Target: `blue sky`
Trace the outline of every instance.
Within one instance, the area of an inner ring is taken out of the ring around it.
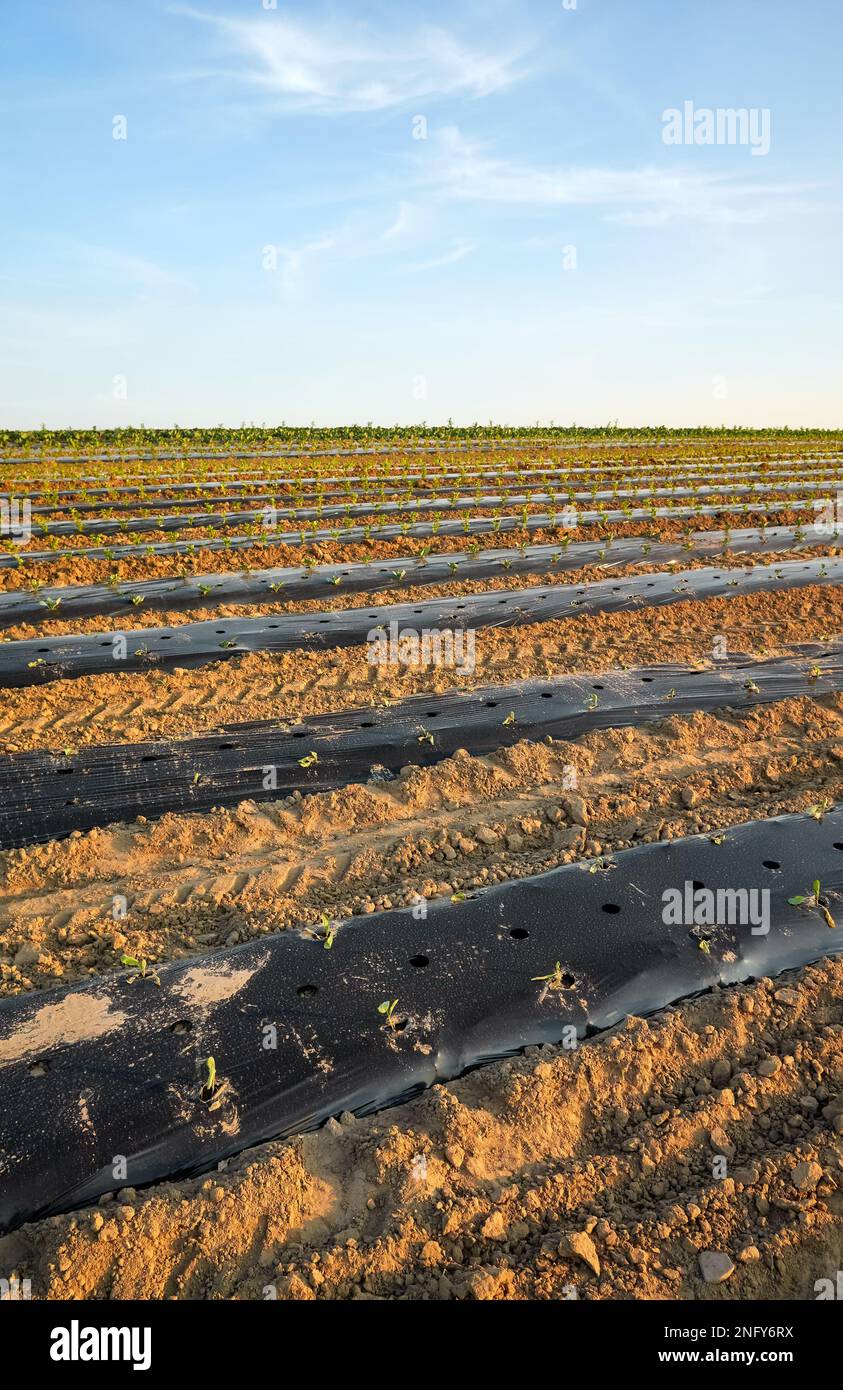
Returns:
[[[0,38],[0,151],[4,196],[0,269],[0,425],[69,425],[470,421],[842,426],[841,150],[843,7],[838,0],[575,0],[453,0],[449,3],[197,0],[194,5],[118,0],[6,1]],[[663,112],[686,104],[769,113],[770,151],[757,155],[750,144],[665,144]]]

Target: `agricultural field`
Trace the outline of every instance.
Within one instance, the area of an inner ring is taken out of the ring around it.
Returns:
[[[843,435],[833,432],[485,428],[0,433],[0,1272],[42,1299],[809,1300],[843,1258]]]

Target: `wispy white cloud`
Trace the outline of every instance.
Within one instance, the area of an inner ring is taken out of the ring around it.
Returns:
[[[462,239],[455,242],[451,250],[431,259],[411,264],[408,269],[414,272],[426,271],[453,264],[462,260],[473,252],[476,246],[471,240]]]
[[[308,242],[298,247],[277,246],[273,248],[281,260],[281,283],[285,290],[292,290],[298,281],[306,260],[321,253],[334,249],[337,244],[336,237],[326,236]]]
[[[410,31],[405,27],[376,33],[367,25],[326,17],[304,23],[277,12],[261,12],[249,18],[213,14],[187,6],[175,6],[174,11],[212,27],[227,68],[203,74],[247,84],[280,108],[326,115],[405,108],[424,100],[456,96],[480,98],[509,87],[526,74],[529,45],[525,40],[509,41],[497,51],[475,47],[440,27],[426,26]]]
[[[411,224],[413,215],[413,206],[409,201],[401,200],[394,220],[385,230],[382,237],[384,241],[393,240],[407,231]]]
[[[150,291],[193,290],[193,286],[190,281],[150,260],[113,247],[104,247],[86,243],[66,243],[65,249],[73,262],[88,275],[122,281],[125,285]]]
[[[443,195],[456,199],[528,206],[605,206],[607,218],[636,226],[659,227],[684,219],[713,224],[764,222],[775,206],[802,209],[801,195],[819,185],[803,183],[762,183],[730,174],[674,172],[655,167],[620,170],[607,167],[541,167],[495,157],[486,146],[467,139],[453,125],[439,132],[435,157],[422,177]]]

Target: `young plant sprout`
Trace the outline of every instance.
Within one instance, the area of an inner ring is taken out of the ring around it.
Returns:
[[[385,1025],[393,1030],[396,1024],[395,1015],[395,1011],[399,1000],[396,998],[391,1000],[385,1000],[378,1005],[378,1013],[384,1016]]]
[[[612,869],[615,865],[603,855],[599,855],[589,864],[588,871],[591,874]]]
[[[427,743],[434,745],[435,742],[433,734],[429,731],[425,731],[418,735],[418,743]]]
[[[204,1060],[202,1064],[206,1072],[206,1080],[202,1086],[200,1094],[202,1099],[208,1101],[213,1098],[216,1088],[216,1064],[213,1056],[210,1056]]]
[[[831,914],[823,898],[819,879],[815,879],[812,884],[811,889],[804,894],[798,894],[788,899],[789,904],[795,906],[802,906],[810,910],[818,910],[823,917],[830,929],[834,929],[837,923]]]
[[[144,980],[149,979],[160,988],[161,983],[158,973],[152,969],[145,958],[138,959],[124,953],[121,957],[121,964],[136,972],[128,977],[127,982],[132,984],[138,979]]]
[[[516,722],[516,716],[514,710],[510,711],[503,721],[503,726],[513,726]]]
[[[308,926],[304,928],[304,934],[312,939],[321,941],[325,950],[332,949],[340,923],[330,919],[324,911],[320,916],[320,924],[318,928]]]
[[[807,813],[818,822],[822,822],[823,818],[832,808],[834,803],[830,798],[822,798],[819,802],[809,807]]]
[[[542,1003],[550,991],[558,991],[566,988],[570,988],[574,981],[562,971],[561,963],[557,961],[553,971],[548,974],[531,977],[532,982],[542,983],[543,987],[539,995],[538,1002]]]
[[[299,766],[305,769],[307,769],[319,762],[318,755],[315,751],[312,751],[297,761]]]

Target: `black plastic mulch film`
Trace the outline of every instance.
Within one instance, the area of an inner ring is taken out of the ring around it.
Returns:
[[[612,478],[613,485],[632,486],[637,484],[719,482],[726,491],[736,481],[837,481],[841,459],[770,460],[758,463],[740,462],[706,464],[678,459],[650,465],[643,462],[592,464],[580,467],[530,466],[490,471],[470,470],[457,472],[434,469],[423,472],[274,476],[237,472],[214,479],[214,475],[193,479],[184,473],[174,477],[139,475],[134,483],[92,487],[100,478],[79,478],[74,486],[58,486],[72,482],[72,475],[57,479],[52,487],[31,488],[32,479],[0,479],[2,493],[18,492],[33,503],[32,513],[37,515],[58,510],[57,504],[75,500],[82,488],[87,502],[75,505],[78,511],[102,509],[114,495],[131,499],[113,505],[130,509],[134,498],[150,499],[160,507],[159,493],[175,493],[174,505],[180,505],[179,493],[211,493],[209,500],[220,500],[218,493],[232,492],[240,498],[258,490],[316,488],[321,497],[334,493],[359,492],[375,485],[398,492],[396,484],[448,492],[451,484],[459,484],[463,494],[489,482],[514,481],[506,486],[531,486],[531,481],[563,484],[576,477],[585,485],[589,479]]]
[[[361,446],[321,447],[280,450],[254,448],[247,450],[228,449],[148,452],[114,450],[110,452],[64,455],[34,451],[30,454],[0,455],[0,478],[4,468],[19,465],[75,466],[81,463],[119,464],[130,461],[173,461],[177,462],[246,460],[253,461],[278,458],[336,458],[383,455],[390,457],[405,454],[470,454],[484,451],[494,453],[513,448],[532,448],[543,441],[515,436],[493,440],[464,439],[455,441],[439,440],[411,443],[398,441],[390,444],[373,444]],[[562,452],[655,448],[669,454],[682,448],[682,440],[654,438],[650,440],[613,440],[568,442],[559,440],[543,440],[546,447]],[[726,454],[700,454],[690,456],[709,461],[743,461],[746,457]],[[809,460],[842,457],[836,449],[819,450],[813,449]],[[83,481],[97,480],[88,476]]]
[[[113,496],[154,498],[155,494],[192,492],[217,494],[229,491],[241,497],[258,489],[298,489],[305,487],[333,493],[387,484],[389,492],[399,492],[397,483],[447,491],[450,483],[460,484],[463,489],[490,481],[513,480],[512,487],[532,480],[563,482],[573,477],[602,478],[620,474],[615,480],[622,486],[654,482],[719,481],[726,490],[736,481],[788,481],[821,479],[836,481],[841,460],[765,461],[758,463],[703,464],[678,460],[674,462],[589,465],[580,467],[557,467],[550,460],[545,467],[526,466],[515,469],[448,471],[437,469],[421,472],[281,476],[241,473],[210,481],[205,477],[189,480],[186,475],[105,487],[90,487],[91,479],[80,478],[76,487],[58,486],[58,482],[70,483],[71,475],[57,481],[53,488],[30,488],[31,479],[0,479],[4,490],[17,489],[33,502],[33,515],[57,510],[56,504],[78,498],[81,487],[88,502],[75,504],[78,511],[102,509]],[[129,500],[115,505],[128,508],[134,504]]]
[[[608,865],[579,863],[478,893],[463,902],[436,900],[423,915],[406,908],[340,923],[331,948],[291,931],[208,958],[161,966],[159,986],[126,970],[85,984],[0,1002],[0,1228],[95,1201],[105,1191],[210,1169],[222,1160],[260,1142],[306,1130],[345,1110],[361,1114],[407,1099],[423,1088],[530,1045],[575,1040],[704,990],[794,968],[843,949],[843,926],[831,931],[820,911],[788,903],[818,879],[832,917],[843,897],[843,811],[835,809],[821,821],[799,815],[730,828],[722,837],[699,836],[620,852]],[[665,890],[725,892],[717,920],[742,919],[744,924],[703,927],[665,922]],[[207,1059],[216,1063],[212,1089]],[[397,1000],[390,1016],[380,1009]]]
[[[54,618],[72,618],[165,609],[175,611],[214,604],[277,601],[279,605],[333,595],[492,578],[507,574],[541,573],[599,563],[605,569],[646,560],[650,565],[685,560],[690,556],[735,555],[805,548],[837,542],[811,528],[771,527],[762,532],[755,528],[702,532],[681,543],[621,537],[611,541],[487,549],[475,555],[465,552],[400,557],[378,563],[323,564],[306,571],[299,567],[277,567],[243,573],[212,573],[181,578],[123,582],[113,585],[42,587],[35,592],[17,589],[0,594],[0,628],[24,622],[39,622]]]
[[[16,847],[144,815],[149,819],[168,812],[204,811],[213,806],[280,798],[294,791],[318,792],[369,779],[388,780],[406,765],[431,766],[462,748],[476,755],[491,752],[524,739],[572,739],[596,728],[641,725],[692,710],[743,708],[802,695],[820,696],[843,689],[843,643],[832,646],[807,645],[793,648],[791,657],[760,661],[734,656],[701,671],[670,665],[635,668],[629,671],[559,677],[448,695],[413,697],[394,706],[325,714],[288,727],[270,721],[230,726],[214,734],[176,741],[83,748],[71,756],[40,751],[0,757],[0,848]]]
[[[374,514],[386,504],[401,512],[411,500],[422,499],[431,506],[463,498],[463,506],[484,504],[483,488],[494,482],[498,500],[509,501],[510,492],[538,502],[550,500],[575,502],[658,497],[689,498],[716,494],[741,495],[798,492],[834,488],[840,480],[837,472],[808,474],[802,469],[777,476],[776,472],[743,474],[737,483],[733,475],[683,474],[673,478],[643,476],[618,478],[608,488],[604,475],[599,475],[603,487],[579,485],[580,490],[544,472],[531,489],[527,474],[477,474],[477,484],[471,487],[470,476],[449,475],[407,478],[404,486],[374,486],[376,479],[320,480],[315,493],[306,481],[261,479],[228,485],[199,485],[194,491],[213,493],[210,497],[135,496],[126,501],[107,496],[98,500],[95,491],[85,489],[85,501],[75,501],[70,509],[64,500],[36,501],[32,493],[31,517],[60,517],[72,509],[73,515],[94,514],[87,531],[101,530],[95,514],[113,511],[131,516],[132,510],[172,518],[173,509],[206,507],[209,501],[228,507],[243,503],[267,505],[293,501],[294,507],[279,514],[293,519],[329,501],[336,504],[334,514],[361,515],[364,506]],[[371,487],[375,499],[350,510],[346,499],[358,499]],[[67,534],[77,529],[74,523],[67,523]],[[313,515],[328,515],[324,508]],[[298,490],[304,485],[310,489],[304,493]]]
[[[327,527],[286,531],[269,528],[259,533],[221,538],[198,537],[193,540],[82,547],[0,553],[0,569],[43,563],[52,564],[61,559],[134,559],[148,555],[194,554],[201,551],[257,549],[263,546],[293,545],[298,546],[337,540],[345,544],[390,540],[410,537],[423,539],[459,535],[477,536],[523,530],[528,532],[549,529],[571,533],[581,526],[621,523],[681,522],[704,516],[765,516],[786,511],[816,511],[817,501],[796,499],[782,504],[733,503],[726,505],[697,505],[693,507],[655,507],[643,509],[570,510],[571,521],[566,522],[566,510],[522,516],[515,514],[496,517],[475,517],[468,515],[461,519],[408,523],[393,523],[381,526]]]
[[[148,498],[75,502],[69,510],[65,502],[39,502],[32,506],[32,517],[61,517],[70,510],[79,515],[91,513],[96,517],[87,530],[102,531],[95,514],[145,512],[170,518],[173,507],[206,507],[210,501],[222,506],[262,503],[262,507],[295,501],[295,506],[278,514],[283,517],[328,516],[328,509],[304,513],[328,502],[335,503],[334,516],[363,516],[359,506],[367,506],[374,517],[385,508],[403,513],[419,499],[436,507],[462,498],[462,507],[485,505],[485,494],[477,488],[461,485],[456,494],[447,490],[447,480],[432,478],[410,488],[377,488],[375,502],[349,508],[348,499],[358,499],[363,486],[356,479],[343,486],[327,486],[320,492],[293,493],[269,491],[271,482],[250,488],[195,498]],[[834,473],[795,480],[792,474],[769,482],[769,474],[751,475],[750,481],[737,484],[727,478],[681,476],[667,485],[644,478],[622,478],[609,489],[604,480],[599,488],[561,488],[555,492],[549,492],[547,476],[532,492],[524,486],[524,476],[511,483],[500,477],[494,479],[500,501],[516,503],[525,500],[568,502],[609,502],[616,498],[693,498],[724,493],[734,496],[753,496],[763,492],[810,492],[835,487],[840,476]],[[73,527],[60,534],[71,534]]]
[[[796,481],[765,484],[679,488],[647,488],[552,493],[545,491],[472,495],[453,499],[445,495],[417,501],[339,503],[316,507],[265,507],[258,509],[173,514],[165,501],[166,511],[155,515],[71,520],[35,520],[33,527],[37,536],[72,536],[76,534],[102,536],[172,530],[176,531],[266,523],[274,525],[282,521],[290,525],[306,522],[371,516],[375,518],[428,513],[444,514],[493,509],[505,505],[510,508],[546,504],[562,508],[588,502],[613,500],[617,497],[640,501],[660,497],[692,498],[716,496],[726,492],[743,497],[777,494],[781,497],[780,511],[794,504],[790,494],[829,493],[827,481]]]
[[[246,450],[219,449],[187,452],[178,450],[156,452],[120,451],[74,455],[55,455],[41,451],[26,455],[0,456],[0,468],[5,465],[31,464],[35,462],[56,465],[74,465],[83,462],[119,463],[136,460],[173,460],[180,461],[279,458],[318,458],[377,455],[454,453],[484,451],[494,452],[511,447],[530,447],[530,442],[518,437],[492,440],[447,440],[411,443],[402,442],[386,445],[346,446],[272,450],[257,448]],[[601,441],[584,444],[591,448],[615,448],[626,442],[629,447],[640,447],[633,441]],[[559,442],[552,447],[563,449],[575,449],[583,446]],[[661,444],[657,439],[643,445]]]
[[[252,618],[219,618],[168,628],[152,628],[33,639],[0,643],[0,686],[14,687],[97,674],[195,666],[258,651],[325,650],[369,643],[372,647],[394,632],[458,632],[485,627],[512,627],[603,612],[629,611],[694,599],[729,597],[816,585],[836,586],[843,580],[843,558],[786,561],[743,569],[708,567],[681,572],[660,572],[584,584],[496,591],[371,608],[355,608],[289,615],[279,612]]]

